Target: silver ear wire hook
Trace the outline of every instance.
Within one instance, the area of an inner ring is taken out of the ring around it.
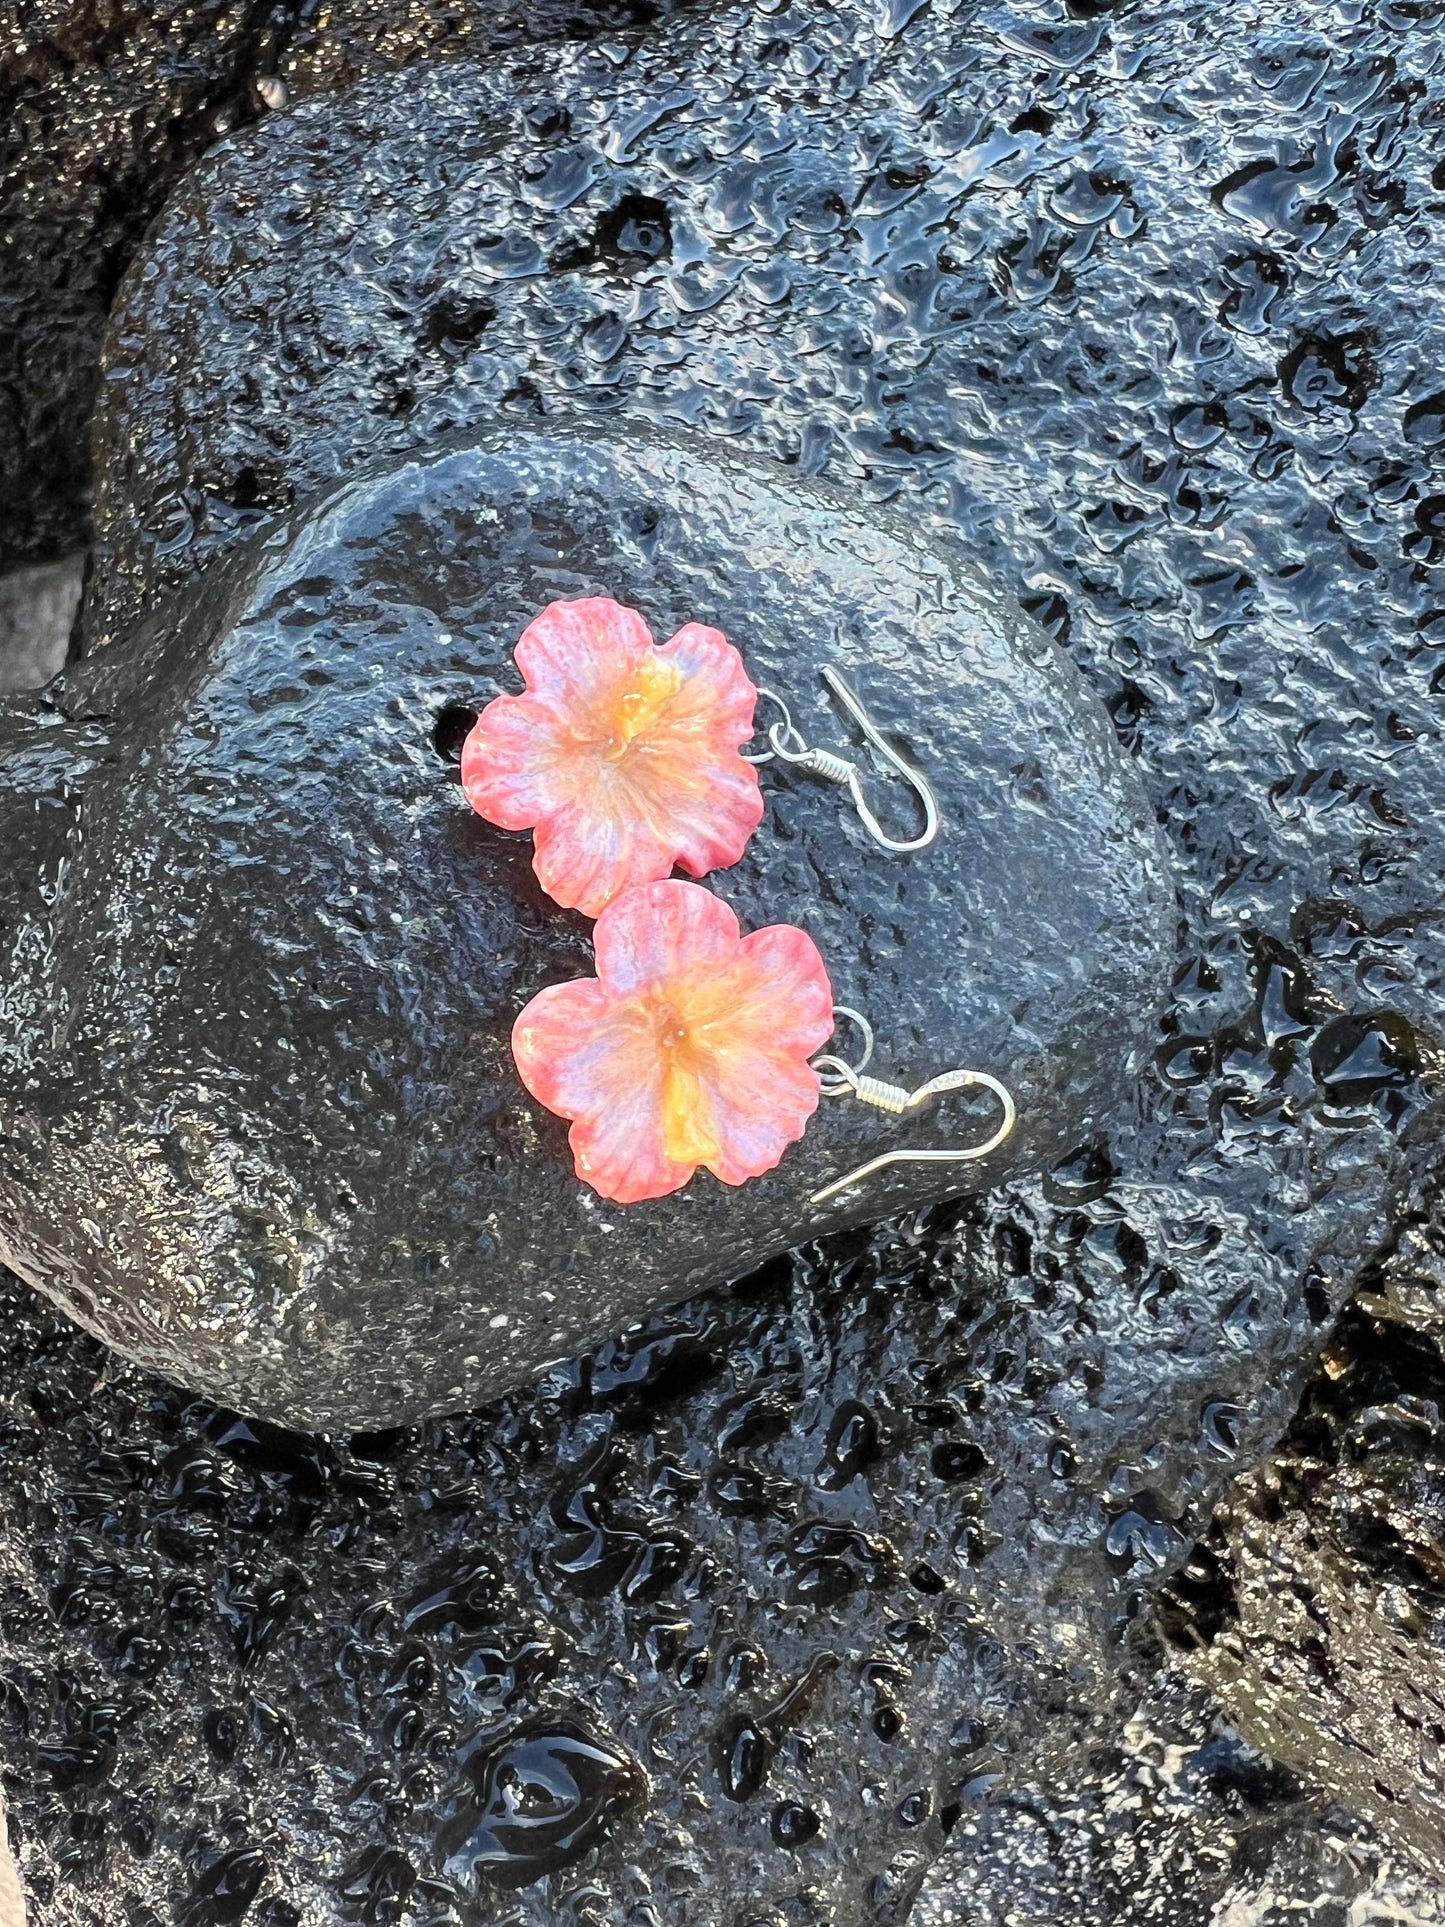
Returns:
[[[924,827],[920,835],[906,840],[889,837],[866,802],[859,766],[845,756],[809,745],[794,724],[786,702],[770,688],[760,688],[758,694],[772,701],[782,713],[782,722],[774,722],[767,731],[768,750],[758,755],[745,755],[745,760],[759,765],[776,758],[847,789],[858,816],[879,846],[892,853],[907,853],[927,847],[936,838],[941,820],[933,789],[924,775],[898,754],[873,723],[858,698],[834,669],[827,665],[820,670],[824,681],[873,747],[914,790],[923,808]]]
[[[1015,1102],[1007,1087],[988,1073],[963,1069],[944,1072],[913,1090],[862,1074],[873,1050],[873,1031],[866,1018],[847,1007],[836,1006],[835,1014],[853,1019],[864,1031],[865,1051],[856,1067],[829,1053],[811,1059],[813,1068],[824,1074],[819,1087],[828,1096],[852,1095],[862,1101],[895,1115],[905,1114],[937,1096],[960,1089],[985,1088],[998,1100],[1003,1117],[991,1136],[975,1146],[944,1149],[898,1148],[884,1152],[812,1194],[809,1203],[818,1204],[859,1183],[880,1170],[900,1163],[947,1163],[977,1161],[999,1147],[1010,1135],[1018,1118]]]

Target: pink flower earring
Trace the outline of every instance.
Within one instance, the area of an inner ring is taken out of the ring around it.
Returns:
[[[670,1195],[705,1168],[732,1186],[771,1170],[804,1132],[821,1096],[851,1095],[898,1115],[943,1092],[983,1085],[1002,1105],[1002,1122],[985,1143],[961,1150],[889,1150],[813,1195],[819,1204],[891,1163],[969,1160],[987,1156],[1014,1128],[1014,1102],[1003,1085],[983,1072],[951,1071],[913,1091],[862,1074],[873,1046],[866,1019],[834,1007],[826,966],[805,931],[782,923],[743,936],[734,911],[702,888],[668,879],[675,865],[698,877],[738,861],[764,810],[755,764],[775,758],[845,788],[870,836],[891,853],[922,849],[938,835],[939,815],[929,782],[889,745],[836,670],[822,671],[829,688],[881,759],[913,786],[923,810],[923,831],[907,840],[890,837],[866,803],[860,768],[845,756],[808,745],[781,698],[752,684],[738,652],[718,630],[690,622],[659,648],[640,614],[604,597],[552,603],[526,628],[514,651],[526,693],[495,698],[478,717],[462,748],[461,783],[473,810],[500,828],[533,831],[535,874],[557,903],[595,917],[596,977],[544,988],[517,1017],[511,1045],[523,1084],[546,1108],[569,1120],[576,1174],[602,1197],[624,1204]],[[839,1013],[863,1025],[868,1046],[858,1066],[816,1053],[832,1034]],[[762,752],[744,757],[760,692],[779,707]]]
[[[1013,1129],[1017,1112],[1008,1089],[985,1072],[947,1071],[914,1091],[863,1075],[874,1045],[867,1020],[834,1004],[826,967],[813,939],[797,927],[780,923],[743,936],[732,908],[698,885],[671,880],[629,888],[604,909],[593,931],[597,976],[545,988],[524,1007],[513,1028],[513,1055],[524,1086],[549,1110],[572,1121],[569,1137],[577,1176],[603,1197],[624,1204],[670,1195],[706,1167],[725,1184],[738,1185],[777,1166],[788,1146],[801,1138],[821,1096],[850,1095],[898,1116],[947,1091],[983,1086],[1000,1104],[1002,1121],[986,1142],[961,1149],[892,1148],[817,1191],[809,1202],[825,1203],[890,1164],[974,1161],[998,1147]],[[833,1056],[814,1057],[834,1031],[836,1015],[852,1017],[865,1032],[865,1055],[855,1067]]]
[[[625,888],[667,878],[676,865],[696,878],[738,862],[764,808],[755,766],[776,760],[845,789],[867,832],[881,848],[896,855],[923,849],[938,835],[940,816],[930,783],[884,737],[836,669],[820,672],[832,696],[857,726],[879,761],[912,788],[923,815],[922,830],[902,839],[886,832],[865,797],[862,768],[847,756],[806,743],[782,697],[751,682],[738,650],[716,629],[690,622],[659,648],[641,615],[607,597],[549,604],[526,628],[514,651],[526,693],[497,697],[482,711],[462,747],[462,790],[476,813],[500,828],[534,832],[534,869],[544,889],[561,905],[594,917]],[[760,695],[778,710],[760,751],[745,753]]]
[[[463,745],[462,788],[473,809],[499,828],[534,831],[534,870],[553,900],[595,918],[626,887],[666,878],[676,864],[695,877],[737,862],[764,811],[757,773],[737,752],[751,738],[757,693],[738,652],[718,630],[690,622],[659,648],[640,614],[605,597],[549,604],[526,628],[514,652],[527,692],[497,697],[484,709]]]
[[[604,909],[593,931],[597,976],[545,988],[520,1012],[511,1043],[522,1082],[546,1108],[573,1121],[570,1137],[577,1175],[602,1196],[624,1204],[663,1196],[682,1188],[703,1165],[732,1186],[774,1168],[787,1146],[801,1137],[819,1099],[820,1077],[808,1061],[834,1030],[832,990],[813,938],[797,927],[775,924],[744,937],[732,908],[700,886],[673,880],[637,885]]]

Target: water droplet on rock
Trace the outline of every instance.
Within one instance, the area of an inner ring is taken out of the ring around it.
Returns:
[[[731,1800],[742,1802],[752,1797],[765,1782],[773,1748],[768,1736],[755,1721],[739,1720],[726,1731],[719,1748],[719,1775],[723,1790]]]
[[[839,1490],[851,1483],[879,1454],[879,1430],[877,1420],[868,1408],[856,1400],[846,1400],[837,1407],[829,1424],[823,1458],[818,1468],[817,1476],[825,1490]]]
[[[504,1595],[503,1581],[494,1563],[485,1557],[465,1555],[441,1567],[415,1590],[403,1608],[402,1623],[406,1633],[434,1632],[449,1628],[465,1634],[476,1634],[495,1625]]]
[[[1358,412],[1374,382],[1370,360],[1357,350],[1352,360],[1344,342],[1328,337],[1310,336],[1301,341],[1280,361],[1278,372],[1284,394],[1298,407],[1312,413],[1331,405]]]
[[[1097,1138],[1076,1148],[1055,1164],[1043,1179],[1044,1193],[1050,1202],[1062,1206],[1079,1206],[1093,1202],[1105,1194],[1117,1175],[1106,1140]]]
[[[1418,1075],[1421,1063],[1419,1043],[1409,1021],[1394,1011],[1381,1011],[1337,1018],[1322,1029],[1311,1048],[1311,1064],[1330,1108],[1353,1112],[1369,1105],[1375,1097],[1405,1089]]]
[[[1439,392],[1413,404],[1406,410],[1403,420],[1404,433],[1407,440],[1418,447],[1433,448],[1445,442],[1445,392]]]
[[[795,1801],[786,1801],[774,1809],[770,1824],[771,1836],[779,1846],[796,1849],[806,1845],[817,1837],[821,1829],[821,1821],[814,1809]]]
[[[507,1887],[522,1887],[579,1859],[611,1829],[624,1811],[642,1796],[646,1782],[639,1765],[622,1748],[567,1720],[526,1726],[467,1764],[473,1794],[445,1824],[439,1837],[448,1876],[473,1892],[479,1879]]]
[[[946,1482],[956,1483],[977,1478],[988,1469],[989,1461],[982,1448],[972,1441],[961,1439],[951,1439],[935,1446],[931,1455],[931,1464],[935,1475]]]

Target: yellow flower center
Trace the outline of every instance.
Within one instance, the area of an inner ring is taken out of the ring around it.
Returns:
[[[721,1155],[721,1147],[715,1126],[707,1076],[714,1053],[689,1024],[687,1015],[668,1000],[660,1000],[654,1010],[655,1036],[662,1063],[662,1139],[665,1156],[680,1163],[705,1164]]]
[[[622,695],[612,718],[612,729],[603,752],[607,762],[617,762],[624,757],[634,739],[651,729],[668,703],[678,693],[682,680],[681,669],[675,662],[664,660],[653,650],[640,663],[635,679]]]

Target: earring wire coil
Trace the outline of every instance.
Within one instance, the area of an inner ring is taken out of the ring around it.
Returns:
[[[903,1147],[884,1152],[813,1193],[809,1203],[819,1204],[854,1186],[883,1169],[903,1163],[952,1163],[978,1161],[993,1152],[1011,1135],[1017,1120],[1017,1106],[1006,1085],[989,1073],[965,1069],[946,1071],[913,1090],[862,1073],[873,1051],[873,1032],[868,1020],[849,1007],[835,1006],[835,1015],[846,1016],[860,1026],[865,1038],[865,1053],[856,1067],[829,1053],[811,1059],[814,1069],[825,1074],[819,1087],[826,1096],[849,1095],[894,1115],[902,1115],[937,1097],[956,1090],[982,1088],[990,1092],[1000,1105],[1001,1119],[991,1136],[977,1145],[944,1149],[916,1149]]]
[[[923,849],[936,840],[941,820],[935,795],[926,777],[894,749],[874,724],[857,696],[830,665],[820,671],[825,683],[879,755],[912,787],[923,809],[924,829],[912,839],[897,839],[887,834],[866,800],[860,767],[844,755],[809,744],[794,723],[786,701],[772,689],[760,686],[758,693],[779,708],[782,720],[773,722],[765,735],[770,749],[755,755],[742,752],[745,760],[758,765],[777,759],[847,789],[855,811],[874,840],[889,853],[903,854]]]

